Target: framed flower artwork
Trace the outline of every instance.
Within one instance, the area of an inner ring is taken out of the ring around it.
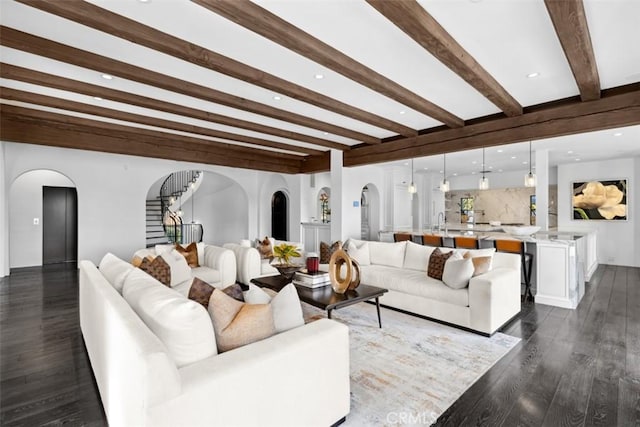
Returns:
[[[574,220],[602,220],[623,221],[627,220],[628,210],[628,202],[627,198],[628,190],[626,178],[616,180],[597,180],[582,182],[572,182],[572,208]]]

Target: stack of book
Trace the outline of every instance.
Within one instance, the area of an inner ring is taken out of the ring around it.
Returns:
[[[310,288],[317,288],[326,286],[330,284],[329,273],[321,271],[310,273],[306,270],[302,270],[295,273],[294,277],[293,282],[296,285],[302,286]]]

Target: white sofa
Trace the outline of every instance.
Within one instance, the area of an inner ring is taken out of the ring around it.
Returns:
[[[198,262],[200,266],[191,269],[192,273],[192,277],[197,277],[212,285],[223,288],[236,282],[237,267],[236,264],[236,258],[233,252],[227,249],[220,247],[203,243],[198,243]],[[173,249],[175,245],[167,244],[138,250],[134,254],[134,258],[137,257],[141,259],[148,256],[154,257],[165,251]]]
[[[140,286],[140,281],[155,279],[119,260],[121,264],[98,269],[89,261],[80,261],[80,325],[108,421],[111,426],[328,426],[345,417],[350,409],[349,350],[348,327],[327,319],[318,320],[257,342],[178,367],[165,344],[144,322],[116,289],[116,281],[126,295],[128,287]],[[185,297],[155,281],[154,289]],[[207,310],[196,303],[197,309]],[[135,285],[126,282],[137,280]]]
[[[486,273],[471,278],[468,287],[461,289],[453,289],[442,282],[428,276],[427,271],[430,253],[436,248],[408,242],[389,243],[385,242],[369,242],[351,239],[358,249],[362,283],[390,289],[381,299],[381,304],[438,320],[489,335],[493,333],[521,311],[520,284],[520,262],[519,255],[504,253],[493,253],[492,268]],[[439,248],[444,252],[449,252],[452,248]],[[348,248],[348,241],[344,248]]]
[[[273,267],[268,259],[262,259],[258,249],[247,244],[245,240],[245,244],[227,243],[223,245],[224,248],[230,250],[235,254],[237,270],[236,273],[236,280],[240,283],[248,285],[253,278],[277,275],[279,272]],[[297,247],[301,257],[295,259],[292,261],[302,264],[305,262],[305,254],[302,243],[298,242],[282,241],[269,238],[272,243],[272,247],[285,243],[293,245]]]

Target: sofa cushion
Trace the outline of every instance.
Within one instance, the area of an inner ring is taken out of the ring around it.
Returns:
[[[171,289],[161,285],[158,281],[140,270],[134,270],[127,276],[123,289],[123,296],[125,300],[153,333],[162,341],[178,368],[217,354],[214,330],[209,316],[206,309],[196,302],[186,298]]]
[[[447,286],[441,281],[429,277],[422,271],[406,269],[398,269],[391,267],[375,265],[365,267],[361,268],[361,276],[362,282],[373,286],[382,287],[394,291],[447,303],[464,307],[469,307],[469,288],[459,289],[453,289]],[[380,301],[384,305],[384,296]]]
[[[471,258],[465,258],[458,252],[454,252],[445,263],[442,278],[443,283],[454,289],[461,289],[467,287],[471,278],[474,273],[474,266]]]
[[[171,279],[170,280],[170,286],[175,286],[186,281],[190,281],[192,271],[187,262],[184,256],[181,255],[177,250],[173,249],[173,250],[164,252],[157,258],[161,258],[166,261],[170,268]]]
[[[469,251],[465,252],[463,258],[471,260],[474,268],[473,277],[478,275],[483,274],[491,270],[492,266],[493,256],[475,256]]]
[[[123,260],[108,252],[102,259],[99,265],[99,270],[111,285],[121,294],[124,282],[127,276],[135,267]]]
[[[274,324],[276,332],[279,333],[303,325],[304,321],[301,305],[297,291],[294,285],[291,283],[282,288],[276,295],[272,297],[264,290],[252,284],[249,285],[249,290],[244,293],[246,302],[252,304],[271,304],[273,312]]]
[[[208,308],[210,297],[215,287],[204,281],[196,277],[195,276],[189,289],[187,297],[192,300],[201,304],[204,308]],[[221,290],[227,295],[239,301],[243,302],[244,300],[242,289],[239,284],[233,284]]]
[[[218,351],[223,352],[266,338],[274,334],[275,330],[271,304],[249,304],[238,301],[230,297],[221,291],[217,289],[211,294],[208,310],[215,333]]]
[[[402,268],[404,261],[406,244],[406,240],[402,242],[393,243],[381,242],[369,242],[369,247],[371,264],[376,264],[399,268]]]
[[[155,255],[158,256],[165,252],[169,252],[174,249],[174,245],[172,244],[157,244],[159,245],[155,245],[154,250],[155,248]]]
[[[214,286],[219,287],[221,280],[221,275],[219,271],[209,267],[205,266],[199,266],[201,267],[191,268],[191,276],[200,278],[202,280]]]
[[[197,246],[195,241],[184,247],[183,245],[177,244],[175,245],[175,249],[184,257],[187,262],[188,266],[194,268],[200,266],[199,262],[198,251]]]
[[[425,246],[407,240],[403,268],[422,271],[426,271],[428,267],[429,257],[435,248],[430,246]]]
[[[363,241],[358,242],[350,239],[347,245],[346,251],[351,258],[355,260],[358,264],[362,266],[366,266],[371,264],[370,255],[369,242]]]
[[[337,241],[329,245],[328,243],[320,241],[320,264],[328,264],[333,253],[342,245],[342,241]]]
[[[444,269],[445,264],[448,259],[456,252],[454,251],[450,251],[447,253],[440,252],[440,248],[435,248],[431,254],[429,260],[428,268],[427,273],[428,276],[437,280],[442,280],[442,276]]]
[[[142,271],[154,278],[164,285],[169,287],[171,283],[171,269],[169,264],[160,256],[159,256],[150,261],[148,258],[144,258],[138,268]]]

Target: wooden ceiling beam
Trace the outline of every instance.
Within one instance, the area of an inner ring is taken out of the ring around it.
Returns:
[[[196,134],[265,147],[267,147],[310,155],[321,155],[323,151],[296,146],[233,133],[215,130],[208,128],[126,112],[122,111],[39,94],[15,89],[0,87],[0,98],[5,99],[55,108],[114,119]]]
[[[373,90],[399,102],[404,105],[442,122],[451,127],[461,127],[465,124],[462,119],[412,92],[395,82],[358,62],[331,46],[325,43],[249,0],[191,0],[194,2],[280,45],[314,61],[344,76]]]
[[[522,116],[482,120],[467,125],[461,129],[446,129],[382,144],[378,146],[366,146],[356,147],[344,154],[344,166],[354,166],[420,157],[540,139],[640,124],[640,83],[604,90],[600,99],[584,103],[577,97],[533,107],[526,108]],[[324,171],[329,169],[328,157],[324,155],[308,157],[302,167],[304,173]]]
[[[85,68],[146,84],[207,101],[212,102],[288,122],[369,143],[380,143],[379,139],[294,113],[278,109],[190,82],[182,80],[72,47],[13,29],[8,27],[0,26],[0,38],[2,45]],[[349,146],[342,144],[343,148]]]
[[[573,74],[583,101],[589,101],[599,99],[601,94],[600,80],[587,22],[584,6],[582,0],[545,0],[545,4],[552,22]]]
[[[157,158],[259,170],[287,173],[298,173],[302,160],[297,156],[240,147],[204,140],[131,127],[9,105],[0,105],[1,117],[0,138],[5,141],[26,143]]]
[[[508,116],[522,115],[523,108],[473,57],[415,0],[394,1],[382,0],[366,0],[369,4],[450,69],[457,74],[499,108]]]
[[[209,112],[125,92],[96,85],[69,79],[0,62],[0,77],[82,94],[93,97],[98,97],[109,100],[198,119],[210,122],[249,130],[326,147],[342,150],[349,150],[349,146],[331,141],[298,133],[225,116]]]
[[[406,126],[383,117],[355,107],[288,81],[202,47],[160,31],[87,2],[79,1],[18,0],[19,2],[92,28],[186,61],[249,83],[262,87],[292,98],[383,129],[387,129],[408,136],[416,135],[417,131]],[[379,143],[378,139],[361,133],[357,140],[372,144]]]

